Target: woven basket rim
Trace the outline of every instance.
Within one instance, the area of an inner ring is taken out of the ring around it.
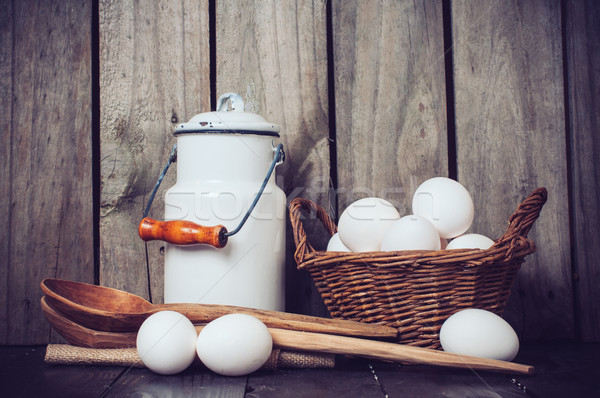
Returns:
[[[297,265],[297,269],[307,269],[313,267],[333,267],[340,263],[355,264],[362,263],[369,267],[384,268],[400,267],[413,268],[433,263],[437,266],[442,265],[460,267],[472,267],[491,266],[509,261],[513,259],[524,257],[535,252],[537,247],[529,237],[518,241],[510,257],[506,257],[507,249],[502,246],[493,246],[488,249],[460,249],[431,251],[419,250],[403,251],[351,253],[347,252],[316,251],[306,254],[303,261]]]

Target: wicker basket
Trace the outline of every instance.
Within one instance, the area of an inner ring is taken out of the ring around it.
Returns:
[[[295,257],[298,267],[309,272],[332,317],[371,323],[384,324],[397,328],[399,332],[398,343],[440,349],[439,334],[442,323],[451,315],[459,310],[467,308],[479,308],[502,314],[517,272],[525,257],[535,251],[534,244],[527,235],[547,199],[546,188],[538,188],[520,205],[511,217],[505,233],[487,250],[462,249],[458,250],[378,252],[353,253],[317,251],[309,244],[301,219],[301,211],[314,212],[331,236],[338,230],[324,209],[307,199],[297,198],[290,203],[290,216],[296,248]]]

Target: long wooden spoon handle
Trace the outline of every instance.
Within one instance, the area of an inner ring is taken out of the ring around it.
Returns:
[[[530,375],[534,374],[534,367],[510,362],[455,354],[424,348],[342,336],[285,330],[270,328],[274,346],[278,348],[316,352],[350,355],[377,360],[385,360],[389,361],[431,365],[458,368],[464,368]]]
[[[187,304],[173,303],[155,305],[155,310],[170,310],[180,312],[196,324],[201,323],[207,323],[222,316],[233,313],[240,313],[254,316],[269,327],[292,330],[359,337],[375,338],[393,340],[397,339],[397,329],[389,326],[365,323],[347,320],[333,319],[275,311],[254,309],[243,307],[209,304]]]
[[[146,216],[140,223],[138,231],[140,236],[144,241],[157,240],[162,240],[169,243],[181,245],[200,244],[208,244],[218,248],[224,247],[227,243],[227,230],[223,225],[211,226],[202,226],[190,221],[183,220],[163,221],[158,221]]]

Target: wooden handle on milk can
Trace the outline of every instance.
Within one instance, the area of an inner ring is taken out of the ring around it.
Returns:
[[[166,242],[179,245],[202,244],[208,244],[218,248],[222,248],[227,244],[228,236],[226,235],[227,230],[223,225],[211,226],[202,226],[190,221],[183,220],[163,221],[159,221],[146,217],[140,222],[139,229],[139,235],[144,241],[157,240],[162,240]]]

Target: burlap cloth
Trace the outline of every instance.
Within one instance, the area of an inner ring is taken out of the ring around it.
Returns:
[[[135,348],[106,349],[99,349],[79,347],[65,344],[49,344],[46,351],[45,362],[57,365],[102,365],[113,366],[144,367],[144,365],[139,357]],[[330,354],[284,351],[277,349],[273,349],[271,355],[262,368],[269,370],[297,368],[333,368],[335,365],[335,356]],[[200,360],[196,362],[201,366]]]

